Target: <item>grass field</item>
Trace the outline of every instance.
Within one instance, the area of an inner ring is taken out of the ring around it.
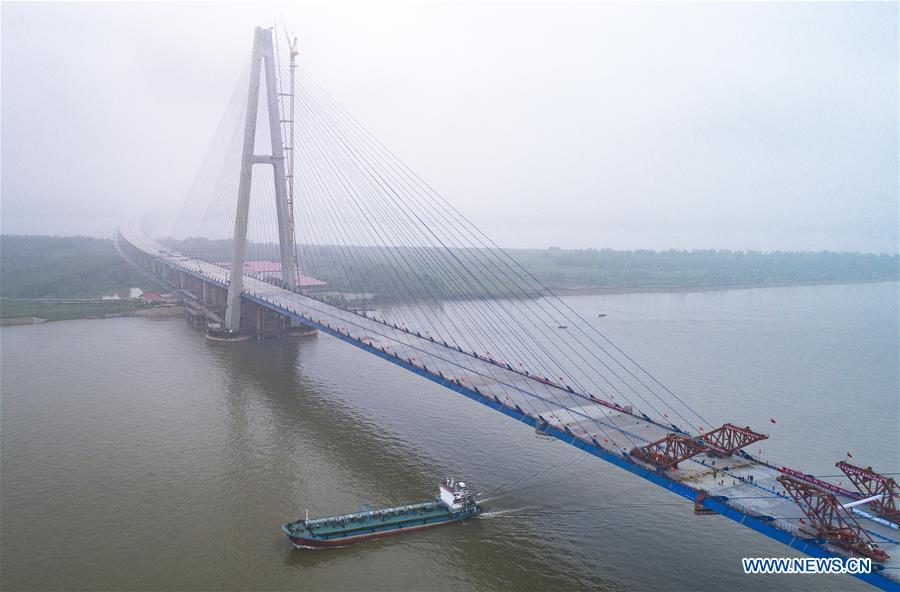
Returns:
[[[0,318],[12,318],[35,317],[50,320],[64,320],[82,318],[100,318],[110,315],[125,314],[145,307],[139,300],[115,300],[76,302],[52,301],[29,301],[2,299],[0,303]]]

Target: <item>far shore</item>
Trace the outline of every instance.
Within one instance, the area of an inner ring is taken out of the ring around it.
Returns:
[[[691,285],[673,286],[628,286],[614,287],[592,286],[560,288],[549,289],[558,296],[599,295],[618,295],[648,293],[679,293],[725,291],[793,287],[804,287],[834,285],[846,285],[892,283],[898,283],[897,279],[879,279],[881,280],[857,281],[835,280],[831,281],[809,282],[781,282]]]
[[[899,280],[873,280],[869,281],[831,281],[795,283],[785,282],[708,285],[606,287],[590,286],[566,288],[550,288],[556,296],[606,295],[620,295],[650,293],[682,293],[748,290],[770,288],[803,287],[833,285],[851,285],[864,284],[895,283]],[[18,326],[65,320],[82,320],[141,316],[146,317],[165,318],[179,317],[183,314],[181,306],[166,306],[162,307],[141,308],[105,314],[88,314],[63,318],[49,319],[38,317],[0,317],[0,326]]]

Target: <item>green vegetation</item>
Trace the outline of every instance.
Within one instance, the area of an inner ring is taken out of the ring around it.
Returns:
[[[509,249],[507,253],[544,284],[557,292],[587,290],[667,290],[718,287],[895,281],[900,279],[900,258],[896,255],[823,252],[771,252],[715,250],[620,251],[609,249],[568,250],[550,249]],[[495,257],[485,251],[454,249],[450,258],[445,251],[423,248],[341,247],[327,246],[297,246],[302,272],[327,282],[330,290],[347,293],[370,293],[380,286],[379,300],[415,297],[428,299],[433,293],[457,298],[493,296],[525,296],[516,284],[506,278],[513,273],[502,253]],[[230,252],[227,242],[201,239],[189,239],[184,241],[166,241],[167,245],[185,254],[210,261],[229,260]],[[250,243],[245,254],[248,260],[278,260],[278,250],[274,244]]]
[[[771,285],[895,281],[900,279],[900,259],[897,255],[824,252],[774,252],[715,250],[619,251],[608,249],[567,250],[551,248],[544,250],[515,250],[510,253],[545,284],[557,288],[603,287],[612,289],[647,288],[672,288],[747,285]]]
[[[0,318],[11,318],[34,317],[49,320],[64,320],[84,318],[102,318],[107,316],[125,314],[144,307],[143,303],[137,300],[93,300],[81,302],[72,301],[10,300],[0,300]]]
[[[514,249],[507,252],[546,285],[555,290],[606,290],[685,289],[713,287],[896,281],[900,278],[900,258],[896,255],[820,252],[772,252],[704,250],[684,251],[619,251],[608,249],[567,250],[553,249]],[[158,290],[119,257],[111,240],[82,237],[0,236],[0,317],[37,317],[54,320],[123,314],[142,306],[134,301],[99,301],[101,295],[133,286]],[[436,294],[453,297],[524,296],[518,286],[502,277],[511,270],[483,251],[478,252],[456,249],[440,269],[432,265],[414,265],[407,261],[446,261],[446,253],[425,249],[394,249],[371,247],[302,246],[298,247],[303,273],[328,282],[327,290],[348,293],[372,293],[378,285],[382,288],[375,298],[384,301],[412,297],[427,299]],[[186,254],[212,261],[227,260],[231,254],[223,241],[193,239],[166,243]],[[272,244],[250,244],[247,251],[247,260],[277,258],[278,249]],[[467,262],[475,261],[495,261],[488,268]]]
[[[102,295],[133,286],[147,287],[147,280],[118,256],[112,240],[83,237],[16,236],[5,235],[0,237],[0,299],[0,317],[9,318],[33,316],[52,320],[103,316],[127,312],[141,306],[136,301],[99,301]],[[59,302],[52,299],[97,299],[84,302]]]
[[[112,240],[86,237],[63,237],[2,235],[0,239],[0,296],[7,298],[97,298],[128,286],[142,286],[147,280],[129,265],[118,255]]]

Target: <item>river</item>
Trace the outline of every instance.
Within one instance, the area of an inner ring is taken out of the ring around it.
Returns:
[[[0,328],[0,586],[5,590],[188,590],[211,589],[324,590],[573,590],[865,589],[847,576],[744,576],[741,556],[797,556],[792,550],[719,516],[693,516],[691,503],[560,442],[540,440],[524,425],[328,336],[232,344],[212,343],[179,319],[119,318]],[[897,282],[686,293],[656,293],[569,297],[568,303],[707,417],[753,427],[771,435],[761,446],[763,457],[825,476],[838,473],[833,464],[851,452],[854,462],[885,472],[900,472],[900,356]],[[355,510],[361,499],[378,506],[431,498],[441,477],[462,477],[487,498],[484,518],[336,550],[294,550],[279,527],[309,509],[311,517]]]

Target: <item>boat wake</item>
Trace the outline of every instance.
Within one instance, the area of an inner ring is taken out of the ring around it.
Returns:
[[[521,507],[512,509],[500,510],[488,512],[482,512],[479,516],[479,518],[486,518],[509,517],[515,517],[508,515],[527,510],[535,509],[532,507]]]

